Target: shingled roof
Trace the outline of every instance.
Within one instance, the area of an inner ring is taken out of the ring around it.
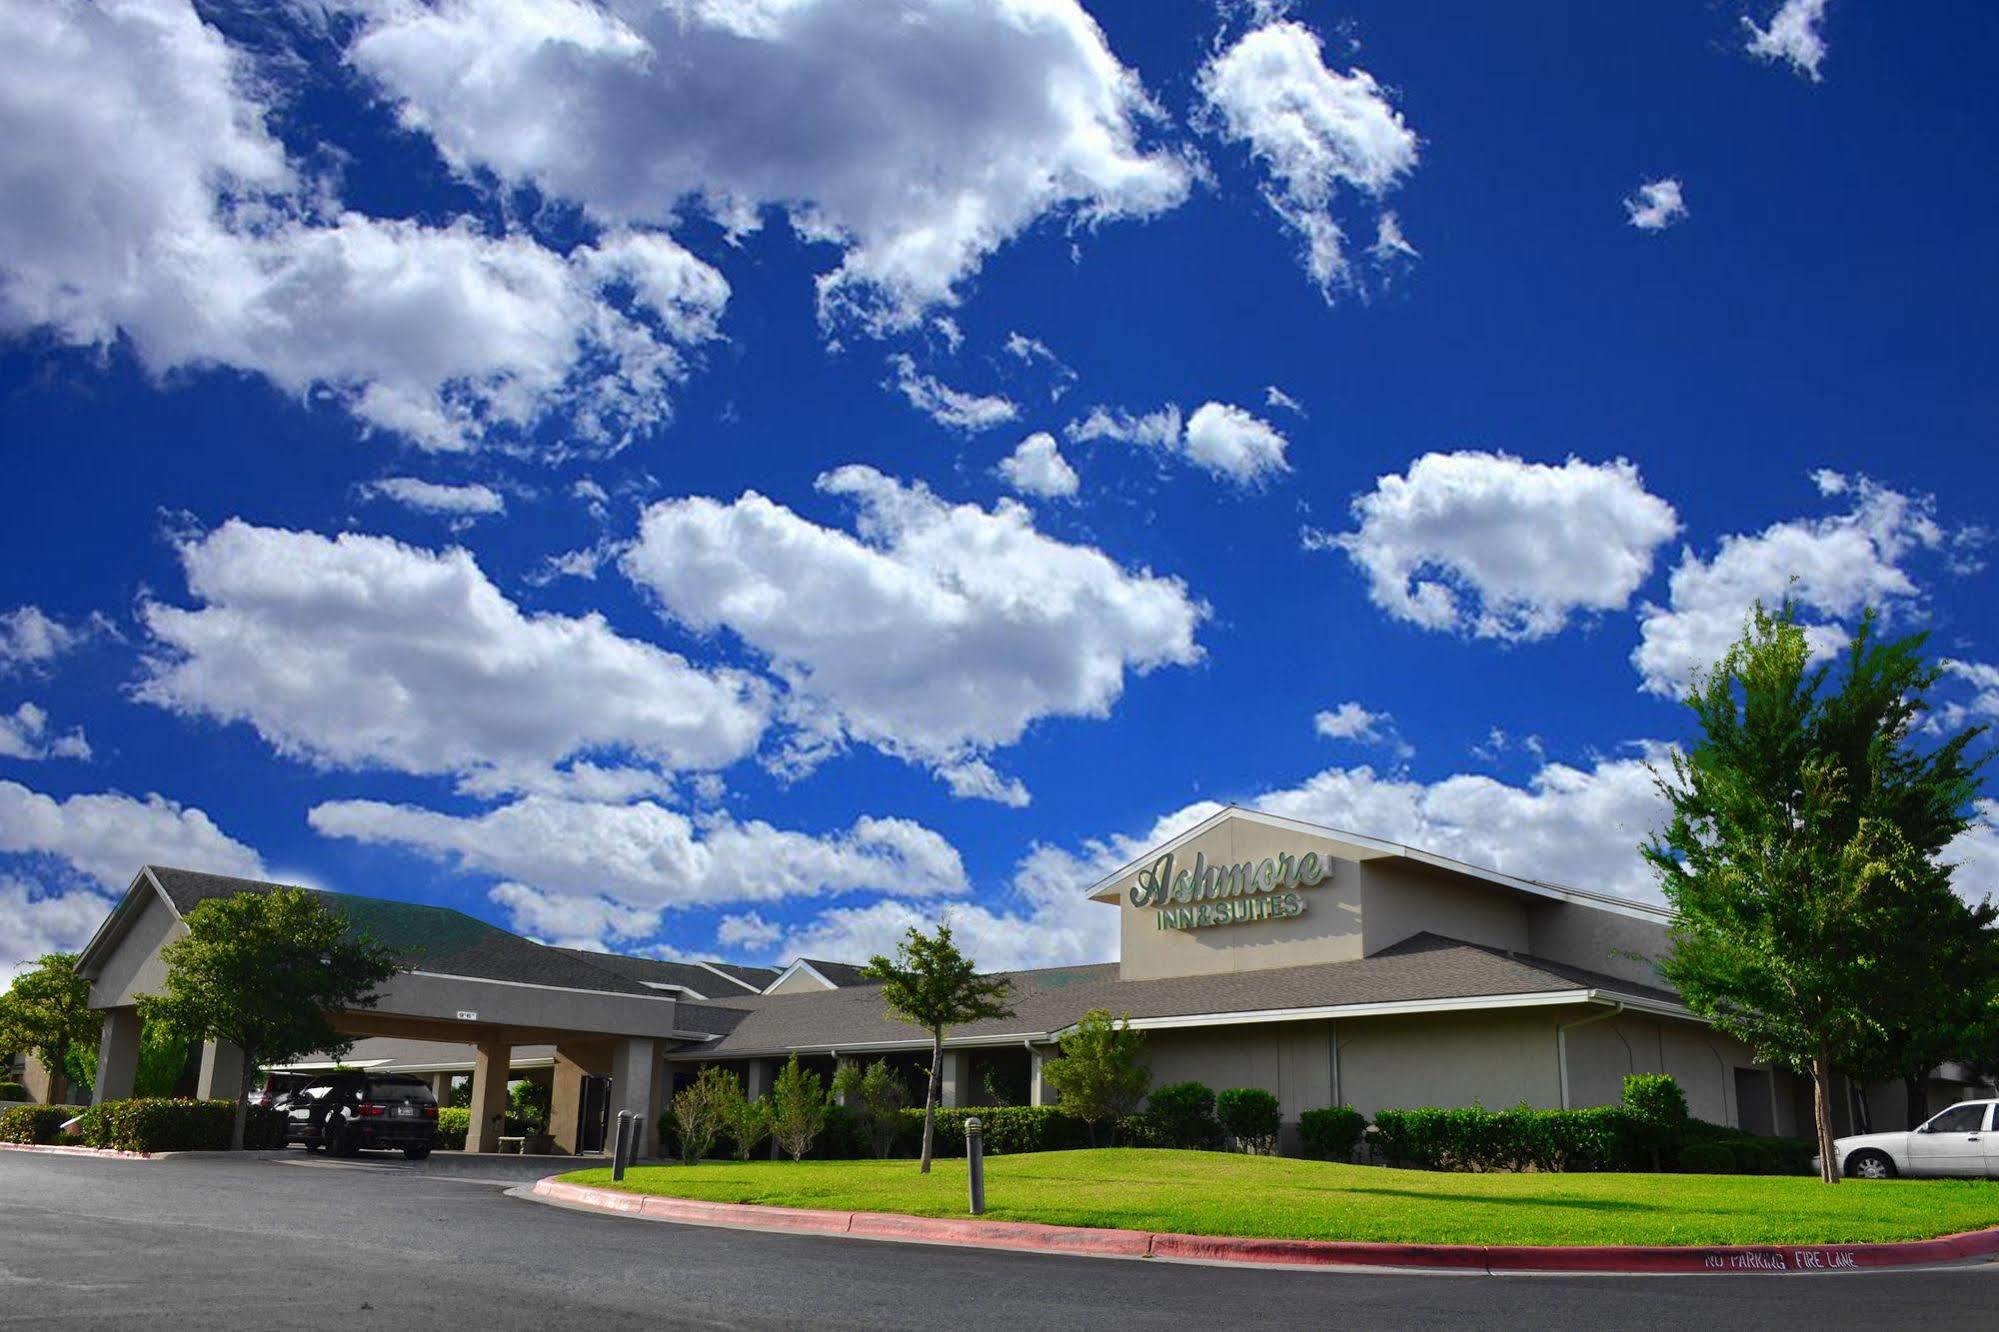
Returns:
[[[1366,959],[1219,974],[1122,981],[1117,963],[1001,973],[1010,983],[1013,1016],[954,1027],[953,1039],[1046,1035],[1066,1029],[1093,1007],[1142,1019],[1325,1008],[1591,990],[1656,1003],[1678,1003],[1672,991],[1429,934],[1420,934]],[[876,987],[734,999],[680,1010],[683,1025],[721,1038],[684,1052],[706,1059],[781,1054],[788,1051],[920,1042],[922,1037],[888,1014]]]
[[[319,895],[344,912],[353,927],[394,952],[405,969],[568,989],[657,996],[643,984],[585,960],[567,950],[542,945],[450,908],[328,892]],[[150,865],[146,870],[183,918],[203,901],[250,892],[269,892],[288,885]]]

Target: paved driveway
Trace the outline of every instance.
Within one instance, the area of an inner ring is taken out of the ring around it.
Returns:
[[[0,1325],[376,1329],[703,1327],[1039,1328],[1344,1326],[1563,1327],[1992,1326],[1999,1267],[1812,1277],[1475,1277],[1281,1271],[1041,1256],[686,1227],[573,1213],[504,1195],[505,1185],[429,1174],[393,1165],[194,1160],[132,1163],[0,1153]]]

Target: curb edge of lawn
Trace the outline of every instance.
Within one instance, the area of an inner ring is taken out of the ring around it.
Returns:
[[[139,1161],[159,1161],[180,1158],[224,1158],[238,1160],[261,1160],[280,1159],[285,1156],[285,1149],[247,1149],[241,1152],[221,1150],[174,1150],[155,1152],[134,1151],[63,1144],[29,1144],[0,1141],[0,1151],[7,1151],[64,1156]]]
[[[1972,1261],[1999,1256],[1999,1228],[1915,1241],[1829,1245],[1603,1246],[1530,1246],[1418,1244],[1224,1237],[1014,1222],[920,1217],[894,1213],[831,1211],[698,1201],[575,1185],[550,1175],[521,1192],[542,1202],[651,1220],[786,1233],[820,1234],[1045,1253],[1211,1263],[1313,1267],[1420,1269],[1477,1273],[1810,1274]]]

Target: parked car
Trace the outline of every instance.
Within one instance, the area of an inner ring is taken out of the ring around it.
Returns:
[[[290,1096],[285,1106],[287,1142],[302,1142],[309,1150],[324,1150],[336,1156],[351,1156],[366,1149],[400,1149],[408,1160],[422,1160],[430,1154],[436,1142],[438,1106],[430,1084],[413,1076],[352,1071],[320,1074]]]
[[[1966,1101],[1944,1110],[1913,1130],[1856,1135],[1835,1139],[1834,1147],[1842,1172],[1848,1177],[1883,1179],[1899,1176],[1999,1176],[1999,1137],[1992,1120],[1997,1101]]]
[[[266,1073],[263,1085],[251,1095],[251,1104],[283,1110],[291,1095],[314,1080],[319,1075],[310,1073],[276,1071]]]

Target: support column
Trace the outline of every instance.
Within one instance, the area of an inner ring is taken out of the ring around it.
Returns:
[[[1028,1072],[1028,1105],[1038,1107],[1051,1103],[1044,1081],[1044,1066],[1046,1062],[1046,1046],[1029,1045],[1027,1049],[1029,1063]]]
[[[449,1072],[436,1072],[431,1075],[431,1082],[433,1093],[439,1107],[449,1106],[455,1075]]]
[[[837,1086],[840,1073],[849,1067],[858,1065],[859,1061],[849,1056],[835,1055],[835,1074],[834,1085]],[[834,1096],[834,1103],[846,1107],[850,1105],[850,1100],[844,1093]]]
[[[223,1041],[208,1041],[203,1043],[196,1093],[197,1098],[235,1100],[239,1096],[243,1071],[243,1055],[241,1049],[232,1043]]]
[[[132,1097],[134,1089],[140,1042],[141,1020],[135,1007],[108,1010],[103,1019],[92,1104]]]
[[[762,1099],[770,1094],[775,1073],[775,1061],[770,1059],[753,1059],[746,1062],[746,1097],[751,1100]]]
[[[613,1050],[611,1074],[611,1114],[614,1122],[618,1112],[627,1110],[639,1118],[641,1127],[637,1155],[656,1158],[659,1152],[657,1122],[659,1111],[655,1098],[659,1043],[653,1039],[632,1037],[618,1040]]]
[[[470,1122],[464,1151],[468,1153],[489,1153],[498,1151],[498,1138],[503,1130],[512,1047],[506,1041],[496,1038],[476,1044],[470,1103]]]
[[[963,1052],[947,1050],[943,1052],[939,1094],[939,1105],[946,1108],[958,1108],[965,1105],[966,1079],[969,1061]]]

